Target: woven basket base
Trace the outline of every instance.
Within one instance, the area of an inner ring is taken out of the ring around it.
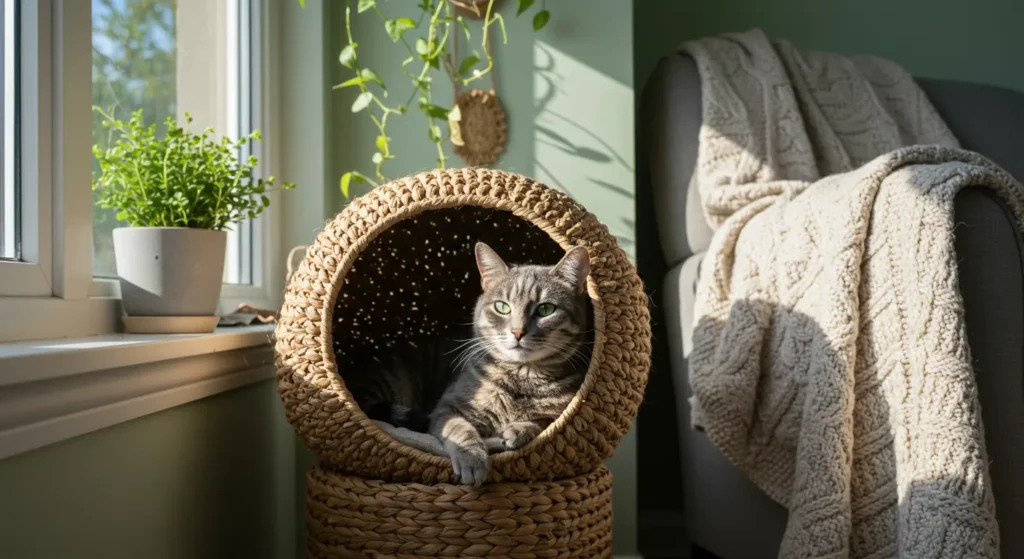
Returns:
[[[495,558],[531,559],[538,558],[612,558],[612,475],[604,466],[590,474],[560,481],[547,482],[490,484],[479,488],[442,484],[387,483],[339,474],[314,466],[307,474],[307,543],[309,556],[315,558],[388,558],[412,559],[428,557]]]

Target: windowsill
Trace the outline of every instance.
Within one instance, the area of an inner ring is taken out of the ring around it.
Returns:
[[[142,335],[138,334],[113,334],[71,339],[60,339],[5,343],[0,343],[0,388],[24,382],[31,382],[110,369],[254,347],[271,344],[272,326],[259,326],[219,328],[212,334]]]
[[[0,459],[139,417],[273,377],[272,326],[260,326],[220,328],[213,334],[167,335],[116,334],[73,339],[31,341],[0,344]]]

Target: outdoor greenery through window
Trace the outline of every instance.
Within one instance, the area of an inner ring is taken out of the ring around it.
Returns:
[[[133,110],[142,109],[146,124],[163,123],[167,117],[177,117],[176,92],[177,88],[176,51],[176,0],[92,0],[92,73],[93,105],[114,110],[117,116],[126,119]],[[94,235],[94,251],[93,270],[95,276],[116,276],[111,230],[119,225],[114,211],[94,205],[93,213]],[[109,131],[101,127],[102,116],[94,113],[92,119],[93,141],[104,148],[108,145]]]
[[[0,45],[0,65],[2,69],[3,90],[2,94],[2,112],[0,112],[0,128],[3,132],[0,136],[0,259],[14,260],[19,258],[20,217],[19,188],[15,171],[17,167],[17,87],[17,33],[16,0],[3,0],[2,12],[0,12],[0,25],[3,35]]]
[[[185,126],[185,112],[195,119],[189,128],[196,133],[212,126],[214,140],[225,135],[234,138],[259,127],[259,119],[252,115],[258,108],[251,83],[260,73],[253,71],[256,18],[253,12],[259,0],[92,0],[92,71],[93,103],[117,119],[127,121],[133,111],[143,109],[143,125],[156,124],[159,138],[166,132],[165,120],[170,117]],[[255,284],[259,245],[255,242],[254,223],[247,221],[230,227],[224,279],[226,283]],[[112,236],[112,229],[125,225],[118,222],[115,211],[101,208],[94,193],[93,225],[94,229],[93,273],[100,278],[116,276]],[[102,115],[95,111],[92,117],[93,141],[103,150],[111,141],[111,131],[102,127]],[[246,159],[250,154],[248,144],[244,144],[238,155]]]

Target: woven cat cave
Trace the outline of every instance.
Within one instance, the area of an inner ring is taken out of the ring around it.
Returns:
[[[588,537],[573,532],[603,516],[589,508],[602,500],[594,498],[551,500],[549,493],[601,491],[602,464],[628,430],[642,400],[650,362],[650,324],[646,298],[635,270],[606,227],[571,198],[521,175],[485,169],[459,169],[425,173],[386,184],[355,200],[323,229],[289,282],[276,333],[278,386],[289,420],[320,460],[308,486],[310,535],[325,551],[347,545],[392,556],[427,556],[414,529],[398,530],[405,510],[410,527],[420,525],[412,509],[424,508],[423,499],[435,503],[437,514],[453,519],[460,516],[454,509],[475,511],[469,524],[453,523],[483,538],[481,521],[498,534],[504,513],[494,511],[496,525],[482,521],[491,502],[482,491],[519,495],[515,503],[548,503],[535,511],[547,533],[527,552],[523,542],[492,534],[494,550],[509,545],[538,557],[579,556],[567,550]],[[492,455],[492,471],[484,488],[454,487],[450,460],[399,443],[365,416],[344,385],[345,367],[400,343],[438,335],[466,316],[481,291],[472,248],[477,241],[484,241],[510,263],[555,264],[569,247],[586,246],[592,264],[587,290],[592,303],[594,332],[590,363],[584,383],[563,414],[530,443],[518,450]],[[369,532],[367,515],[391,526],[367,547],[334,529],[345,516]],[[366,496],[375,492],[381,495],[406,495],[391,508]],[[435,556],[477,556],[457,546],[447,550],[434,546]],[[546,516],[553,505],[560,520]],[[390,541],[388,551],[373,547]]]

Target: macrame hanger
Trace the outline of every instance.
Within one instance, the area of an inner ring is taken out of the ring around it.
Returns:
[[[508,120],[497,94],[496,67],[492,45],[492,37],[488,34],[485,47],[492,61],[490,73],[491,91],[476,87],[464,88],[458,69],[460,64],[458,30],[454,38],[454,63],[450,64],[453,83],[454,105],[460,109],[460,123],[453,129],[452,140],[454,153],[470,166],[492,165],[506,149]]]

